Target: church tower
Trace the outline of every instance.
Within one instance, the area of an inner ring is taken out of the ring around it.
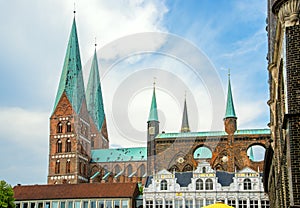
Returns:
[[[55,101],[53,112],[50,118],[49,154],[48,184],[55,184],[70,183],[74,184],[79,183],[88,182],[88,170],[90,158],[90,153],[91,149],[89,116],[87,110],[84,87],[80,54],[78,40],[75,17],[74,17],[62,71]]]
[[[156,155],[155,148],[155,144],[154,140],[156,136],[159,132],[159,123],[157,109],[156,97],[155,90],[155,85],[154,83],[153,91],[152,100],[147,125],[147,175],[152,175],[155,170],[155,159]]]
[[[89,78],[86,91],[87,102],[87,106],[90,117],[91,131],[91,149],[106,149],[109,147],[109,143],[105,115],[104,111],[104,107],[100,80],[99,73],[97,57],[96,48],[96,43],[95,45],[95,49],[91,67]]]

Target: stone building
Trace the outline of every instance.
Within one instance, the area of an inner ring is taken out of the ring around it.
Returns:
[[[244,208],[266,208],[270,207],[269,204],[268,197],[264,192],[262,181],[262,174],[247,167],[234,173],[222,171],[216,171],[211,168],[210,164],[206,162],[203,162],[198,165],[197,169],[193,171],[180,173],[176,172],[170,172],[166,170],[162,170],[147,179],[144,190],[143,197],[143,204],[145,208],[160,207],[176,207],[197,208],[212,204],[218,201],[223,201],[224,203],[234,207]]]
[[[267,21],[268,41],[268,63],[270,94],[270,99],[268,103],[270,107],[270,121],[271,137],[267,144],[267,149],[265,158],[264,181],[265,190],[269,193],[271,207],[300,207],[300,187],[299,182],[300,178],[299,165],[300,152],[299,133],[300,103],[300,27],[299,22],[300,0],[268,0],[268,17]]]
[[[48,184],[111,182],[140,182],[144,183],[147,175],[155,174],[164,169],[170,171],[182,172],[191,171],[197,168],[199,162],[204,160],[210,163],[211,167],[215,170],[233,172],[242,170],[246,167],[256,170],[263,171],[263,159],[255,160],[255,147],[265,148],[266,143],[270,138],[270,129],[237,129],[237,116],[236,116],[231,88],[230,75],[228,79],[228,88],[226,108],[224,123],[225,131],[204,131],[191,132],[189,125],[187,103],[185,99],[181,128],[180,132],[170,133],[160,132],[155,87],[153,89],[153,93],[147,125],[147,133],[144,140],[148,142],[146,147],[109,149],[109,137],[107,130],[98,65],[96,49],[93,58],[87,88],[84,88],[83,77],[75,18],[74,17],[64,63],[53,110],[50,119]]]

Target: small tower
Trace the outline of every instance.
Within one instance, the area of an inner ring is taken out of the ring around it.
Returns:
[[[154,140],[156,136],[159,132],[159,123],[157,109],[156,97],[155,90],[155,84],[154,82],[153,88],[153,92],[151,105],[148,119],[147,124],[147,159],[147,174],[150,175],[155,171],[155,154],[156,156],[155,148],[155,144]]]
[[[228,89],[227,98],[226,111],[224,119],[225,132],[229,135],[233,135],[236,130],[237,130],[237,126],[236,122],[237,118],[235,112],[233,100],[232,95],[230,79],[230,73],[228,73]]]
[[[189,124],[188,119],[187,107],[186,102],[186,98],[185,96],[184,104],[183,115],[182,119],[181,132],[190,132]]]
[[[86,91],[87,102],[87,106],[90,117],[91,131],[91,149],[98,149],[109,148],[108,132],[107,134],[106,120],[104,111],[104,107],[102,94],[101,85],[99,74],[97,57],[96,48],[96,43],[95,45],[95,49],[91,67],[89,78]]]
[[[75,18],[74,17],[63,67],[52,114],[50,118],[49,154],[49,161],[48,184],[53,184],[72,183],[72,184],[88,182],[88,170],[90,158],[90,130],[89,117],[86,104],[83,78],[79,47],[77,33]]]

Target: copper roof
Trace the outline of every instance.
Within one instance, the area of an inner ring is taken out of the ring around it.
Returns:
[[[50,185],[18,185],[13,188],[14,192],[14,197],[16,201],[25,200],[32,200],[55,199],[68,199],[91,198],[132,198],[138,196],[138,188],[137,183],[86,183],[84,184],[72,184]]]

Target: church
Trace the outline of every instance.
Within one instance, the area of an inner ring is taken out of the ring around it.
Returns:
[[[159,128],[159,119],[157,111],[157,104],[155,86],[153,88],[153,93],[151,103],[149,98],[150,109],[148,120],[144,122],[147,126],[146,147],[122,148],[112,149],[108,147],[110,139],[107,130],[102,93],[98,64],[97,53],[95,49],[87,85],[85,90],[76,25],[76,21],[74,17],[56,97],[53,110],[50,119],[49,154],[48,184],[69,184],[105,182],[140,182],[144,183],[147,176],[155,174],[164,169],[169,171],[184,172],[195,170],[200,162],[208,162],[213,170],[234,172],[248,167],[259,172],[263,171],[263,159],[256,161],[253,155],[253,146],[260,146],[263,150],[270,137],[270,129],[237,129],[237,116],[236,116],[231,88],[230,76],[228,76],[228,88],[226,108],[224,119],[224,131],[191,132],[189,126],[187,103],[185,99],[181,128],[178,132],[170,133],[161,132]]]

